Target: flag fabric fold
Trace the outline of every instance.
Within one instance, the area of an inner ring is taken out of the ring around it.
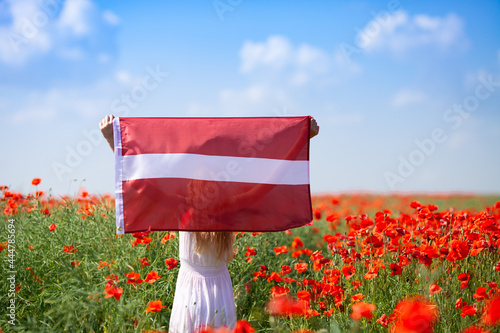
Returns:
[[[116,117],[113,122],[115,149],[115,196],[117,233],[169,230],[200,231],[250,231],[255,232],[280,231],[309,224],[312,219],[312,212],[309,179],[309,136],[310,116],[298,117],[241,117],[219,118],[174,118]]]

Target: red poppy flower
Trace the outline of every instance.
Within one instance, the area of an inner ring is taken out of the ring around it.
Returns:
[[[484,293],[486,293],[486,288],[482,287],[478,287],[475,294],[473,294],[473,296],[477,301],[481,301],[485,299],[488,296]]]
[[[39,178],[34,178],[32,181],[32,185],[36,186],[40,184],[41,183],[41,179]]]
[[[464,273],[462,273],[457,276],[458,280],[461,281],[460,288],[463,289],[467,288],[469,279],[470,279],[470,274]]]
[[[291,273],[291,269],[290,266],[286,265],[282,265],[282,266],[281,270],[280,275],[283,276],[287,274]]]
[[[316,220],[320,220],[321,218],[321,210],[317,209],[314,209],[314,217]]]
[[[323,236],[323,239],[328,243],[333,243],[337,242],[338,238],[335,236],[328,234],[327,234]]]
[[[436,211],[438,208],[438,206],[433,204],[430,204],[426,207],[431,211]]]
[[[289,289],[288,287],[278,286],[273,286],[270,291],[271,295],[276,296],[282,296],[286,295],[289,291]]]
[[[354,295],[351,297],[351,301],[354,302],[356,302],[361,300],[365,298],[365,295],[361,294],[363,293],[359,293]]]
[[[105,290],[103,292],[105,298],[109,298],[113,297],[117,300],[121,300],[120,299],[123,293],[123,289],[112,286],[108,287],[110,288],[105,288]]]
[[[392,263],[390,265],[391,273],[389,274],[394,275],[401,275],[402,273],[402,269],[398,264]]]
[[[494,326],[500,324],[500,297],[493,298],[495,299],[489,301],[486,305],[486,310],[485,310],[481,319],[482,321],[485,325]]]
[[[144,281],[141,279],[140,278],[140,273],[131,272],[127,274],[123,274],[127,277],[127,283],[132,284],[135,286],[136,284],[140,284]]]
[[[283,281],[283,280],[279,274],[275,272],[272,272],[270,276],[268,277],[267,282],[270,283],[272,281],[280,282]]]
[[[307,302],[309,302],[311,298],[311,294],[306,290],[300,290],[298,291],[297,292],[297,296],[298,298]]]
[[[467,305],[467,302],[463,301],[461,297],[457,299],[455,305],[456,310],[458,310],[462,308],[466,305]]]
[[[280,247],[275,247],[274,250],[276,255],[278,255],[284,253],[288,253],[288,251],[287,246],[282,246]]]
[[[302,241],[299,237],[295,237],[293,240],[292,245],[293,248],[298,249],[303,247],[304,245]]]
[[[353,285],[352,290],[356,290],[357,289],[361,286],[361,282],[358,280],[356,280],[350,283]]]
[[[369,280],[378,276],[377,269],[377,267],[375,266],[373,267],[372,268],[372,269],[367,272],[364,276],[365,279]]]
[[[462,313],[459,315],[462,317],[466,317],[464,316],[470,315],[468,316],[476,315],[477,311],[473,306],[469,305],[465,305],[462,309]]]
[[[295,265],[295,269],[298,273],[302,273],[306,271],[307,269],[308,264],[306,263],[296,263]]]
[[[467,243],[467,242],[459,240],[452,240],[450,243],[449,252],[446,259],[450,261],[461,260],[462,260],[468,256],[469,252],[469,247]]]
[[[320,250],[316,250],[318,251],[315,251],[311,254],[310,259],[312,261],[319,260],[323,258],[322,251]]]
[[[350,316],[355,320],[359,320],[363,318],[370,319],[374,316],[373,315],[372,313],[376,308],[375,304],[362,302],[359,302],[352,305],[352,309],[353,311]]]
[[[64,246],[63,248],[63,252],[64,251],[68,253],[73,253],[77,252],[77,248],[76,248],[73,246]]]
[[[253,280],[256,281],[259,277],[263,278],[267,278],[267,274],[266,273],[268,270],[267,266],[261,264],[259,272],[254,272],[251,274],[255,276],[254,277]]]
[[[176,259],[170,258],[168,259],[166,259],[165,262],[168,267],[169,271],[170,270],[174,268],[178,265],[178,261]]]
[[[245,291],[250,294],[251,292],[252,283],[251,282],[247,282],[245,285]]]
[[[410,207],[415,209],[416,208],[422,207],[421,206],[421,205],[419,201],[413,201],[415,202],[411,202]]]
[[[151,312],[158,312],[162,310],[160,309],[167,307],[163,305],[161,300],[158,300],[156,301],[149,302],[149,304],[146,310],[146,313]]]
[[[161,239],[161,243],[164,244],[171,239],[175,238],[175,233],[167,232],[167,234]]]
[[[245,254],[245,256],[254,256],[258,253],[255,251],[255,247],[249,248],[251,247],[247,246],[247,250]]]
[[[386,314],[382,314],[382,316],[376,320],[376,322],[381,324],[382,326],[387,328],[388,327],[389,321],[387,320],[387,316]]]
[[[304,314],[308,308],[308,303],[302,300],[298,300],[292,299],[287,296],[277,296],[279,297],[274,297],[268,302],[267,306],[267,310],[271,315],[276,316],[291,316],[300,314]]]
[[[415,296],[402,301],[398,303],[394,311],[395,316],[393,326],[392,324],[390,332],[416,332],[421,333],[433,331],[432,326],[437,321],[438,313],[437,306],[421,296]]]
[[[142,232],[132,233],[132,236],[136,239],[131,242],[131,244],[134,248],[140,244],[148,244],[151,242],[151,238],[147,237],[149,235],[150,231],[146,231]]]
[[[497,288],[498,284],[495,282],[485,282],[484,284],[488,285],[489,288],[493,289]],[[492,291],[493,290],[490,290],[490,294]]]
[[[51,224],[49,227],[49,231],[54,231],[57,227],[57,225],[55,224]]]
[[[157,271],[152,271],[148,273],[144,281],[151,284],[160,279],[161,276],[158,275]]]
[[[429,291],[430,295],[434,295],[439,293],[442,289],[439,285],[435,284],[431,284],[429,287]]]
[[[378,248],[383,246],[384,244],[383,239],[382,237],[378,237],[374,235],[371,236],[366,238],[366,243],[371,244],[372,244],[373,247]]]
[[[112,264],[111,262],[109,263],[105,261],[99,261],[99,263],[97,269],[99,269],[103,267],[107,267],[108,269],[110,268]]]
[[[238,320],[232,332],[233,333],[252,333],[256,331],[251,325],[250,323],[249,323],[245,320]]]
[[[342,266],[342,272],[344,275],[346,279],[350,279],[355,273],[356,272],[356,268],[352,265]]]
[[[138,259],[142,268],[144,268],[144,267],[149,265],[149,261],[147,257],[141,258],[139,257]]]

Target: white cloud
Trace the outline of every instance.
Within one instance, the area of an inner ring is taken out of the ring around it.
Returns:
[[[112,84],[107,80],[102,80],[84,89],[74,89],[56,88],[45,91],[32,91],[28,93],[23,92],[26,96],[23,101],[10,108],[10,121],[16,125],[27,122],[36,121],[49,121],[62,116],[69,115],[77,117],[95,117],[110,109],[110,96],[118,95],[117,86]]]
[[[270,86],[263,82],[252,84],[245,88],[241,89],[224,89],[219,92],[220,111],[226,115],[237,116],[248,114],[253,115],[264,114],[272,112],[272,106],[276,107],[276,105],[285,105],[290,106],[292,102],[287,93],[282,89]]]
[[[118,16],[112,12],[108,10],[105,10],[102,14],[103,18],[108,24],[113,25],[118,25],[120,22],[120,20]]]
[[[69,47],[67,48],[62,48],[62,49],[58,51],[59,56],[62,58],[70,60],[79,60],[83,58],[84,58],[84,53],[82,49],[78,47]]]
[[[74,47],[76,37],[78,41],[83,37],[88,37],[91,33],[96,34],[103,31],[93,31],[101,28],[100,22],[104,22],[108,25],[117,25],[120,19],[113,13],[105,10],[100,16],[95,4],[90,0],[45,1],[31,0],[6,0],[1,9],[5,11],[2,15],[8,19],[3,20],[8,24],[0,25],[0,36],[6,36],[0,39],[0,63],[11,65],[21,66],[30,59],[54,51],[60,58],[73,60],[84,58],[83,50]]]
[[[358,35],[358,39],[360,46],[369,52],[377,50],[388,50],[395,53],[401,53],[417,47],[428,46],[434,46],[442,50],[446,50],[452,46],[457,46],[464,47],[467,43],[463,29],[463,21],[458,15],[451,13],[443,17],[432,17],[428,15],[422,14],[411,17],[404,11],[400,10],[391,15],[378,16],[368,23],[365,27]]]
[[[269,68],[279,69],[285,66],[290,62],[293,50],[288,40],[280,36],[272,36],[264,43],[253,42],[251,41],[246,41],[240,51],[240,57],[242,61],[240,69],[244,73],[248,73],[261,66],[271,67]]]
[[[295,46],[286,38],[282,36],[270,36],[266,41],[262,42],[246,41],[243,45],[239,53],[241,61],[240,70],[243,74],[250,76],[259,74],[269,80],[276,80],[281,83],[294,86],[302,86],[311,82],[326,83],[338,82],[338,77],[345,77],[355,75],[359,73],[360,69],[358,65],[354,63],[347,63],[343,57],[337,53],[330,54],[319,48],[306,44]]]
[[[98,55],[98,59],[99,63],[103,64],[107,63],[111,60],[111,56],[107,53],[103,52]]]
[[[419,103],[426,100],[426,95],[421,92],[407,89],[403,89],[396,93],[396,95],[392,98],[391,103],[391,105],[395,107],[403,107],[414,104]]]
[[[262,86],[258,85],[253,85],[239,91],[228,89],[223,89],[220,93],[220,99],[225,102],[235,100],[244,100],[252,103],[256,103],[260,102],[264,98],[266,93],[266,89]]]
[[[55,117],[57,113],[57,106],[63,101],[63,97],[60,91],[56,90],[52,90],[44,94],[36,92],[29,93],[25,101],[23,106],[12,115],[12,121],[15,123],[22,123],[28,121],[42,121],[51,119]]]
[[[320,48],[304,43],[295,46],[287,37],[274,35],[261,42],[245,41],[239,53],[240,59],[240,71],[249,81],[248,86],[241,88],[227,88],[220,91],[219,96],[220,112],[232,115],[270,113],[275,114],[274,110],[278,106],[290,109],[297,109],[299,99],[298,95],[304,95],[309,87],[322,88],[328,85],[337,84],[343,80],[347,80],[360,73],[360,67],[353,62],[349,63],[337,52],[330,53]],[[191,107],[193,112],[198,112],[198,108]]]
[[[122,84],[129,84],[133,81],[132,80],[130,73],[124,70],[120,70],[115,73],[115,80]]]
[[[63,29],[69,29],[75,34],[80,36],[88,34],[91,29],[89,19],[90,13],[94,10],[94,6],[92,2],[88,0],[67,0],[64,5],[59,18],[58,25]]]
[[[37,2],[33,0],[22,0],[14,1],[7,1],[8,5],[5,9],[9,9],[10,13],[4,15],[10,15],[11,20],[11,24],[7,26],[0,26],[0,35],[7,38],[0,38],[0,61],[3,62],[18,65],[34,54],[47,52],[52,46],[52,38],[42,29],[47,23],[49,16],[37,6]]]
[[[295,73],[292,75],[291,84],[299,86],[308,83],[312,76],[326,74],[330,67],[330,63],[332,60],[328,58],[327,54],[317,48],[304,44],[299,47],[296,52],[294,61],[297,69]]]

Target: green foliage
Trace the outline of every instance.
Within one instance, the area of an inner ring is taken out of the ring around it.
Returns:
[[[90,205],[74,200],[50,204],[31,199],[28,206],[32,210],[20,209],[15,215],[4,215],[0,227],[0,241],[5,247],[9,234],[9,219],[14,219],[15,257],[9,263],[8,248],[3,249],[0,268],[3,281],[0,285],[0,328],[7,332],[140,332],[147,330],[167,331],[171,306],[173,301],[178,267],[169,270],[164,260],[168,258],[178,258],[178,236],[163,243],[160,241],[167,232],[155,232],[149,235],[151,243],[132,246],[135,237],[129,234],[118,237],[115,233],[114,208],[105,198]],[[254,278],[253,273],[258,272],[263,264],[267,266],[269,274],[280,271],[283,265],[291,266],[293,271],[287,276],[300,282],[308,278],[321,283],[325,272],[311,269],[313,264],[308,255],[291,256],[293,237],[300,237],[307,249],[320,251],[324,258],[333,260],[331,268],[341,269],[344,264],[338,254],[332,254],[323,239],[324,234],[346,233],[344,219],[332,231],[332,225],[323,216],[315,225],[292,230],[291,235],[284,232],[258,234],[240,233],[236,236],[234,260],[228,266],[233,283],[238,319],[245,319],[259,332],[282,331],[286,332],[304,329],[322,332],[347,332],[357,325],[362,332],[387,332],[386,328],[374,321],[383,314],[390,315],[398,302],[406,296],[418,294],[425,295],[437,304],[441,316],[435,327],[435,332],[456,332],[478,321],[477,317],[461,317],[455,306],[456,298],[461,297],[470,304],[474,303],[473,293],[487,282],[500,282],[498,273],[492,268],[500,259],[497,251],[485,251],[474,257],[470,256],[458,265],[445,261],[435,260],[429,268],[415,261],[404,268],[402,275],[390,275],[389,267],[380,270],[377,278],[366,280],[363,276],[367,271],[364,259],[352,263],[356,270],[353,277],[339,282],[345,291],[343,304],[336,307],[332,299],[323,299],[328,309],[335,308],[330,318],[324,314],[318,302],[311,302],[311,307],[321,315],[306,318],[270,317],[266,310],[272,287],[283,283],[269,282],[264,278]],[[350,317],[352,301],[351,297],[361,292],[365,297],[363,301],[377,306],[372,320],[363,319],[357,324]],[[120,299],[105,298],[103,293],[109,274],[118,275],[123,293]],[[11,285],[4,280],[13,273],[18,290],[15,294],[15,325],[10,325],[6,310],[12,297],[8,297]],[[144,282],[137,286],[127,283],[125,273],[138,272],[143,280],[150,271],[157,271],[161,278],[152,284]],[[475,205],[479,211],[499,198],[467,198],[466,206]],[[155,313],[145,313],[150,301],[161,300],[167,308]],[[463,272],[471,273],[469,287],[462,291],[456,275]],[[313,287],[289,282],[290,295],[296,295],[299,290],[314,292]],[[428,289],[433,282],[444,288],[439,294],[430,296]],[[395,253],[387,253],[382,258],[386,266],[397,261]],[[299,274],[293,268],[298,262],[308,262],[308,270]],[[273,248],[287,245],[290,253],[276,255]],[[349,213],[355,213],[360,206],[352,200]],[[439,203],[445,207],[453,205],[453,197]],[[64,246],[74,246],[77,250],[74,254],[64,251]],[[247,247],[256,249],[256,256],[246,256]],[[149,258],[149,265],[142,267],[138,258]],[[363,211],[374,215],[373,206],[365,205]],[[354,291],[351,281],[360,280],[361,286]],[[51,224],[58,225],[54,231],[48,230]],[[49,214],[42,212],[48,206]]]

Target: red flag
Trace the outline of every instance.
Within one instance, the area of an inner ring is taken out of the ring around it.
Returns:
[[[281,231],[311,223],[312,213],[309,180],[309,136],[310,116],[300,117],[182,118],[115,118],[113,123],[115,147],[115,173],[117,233],[129,233],[150,230],[221,231]]]

